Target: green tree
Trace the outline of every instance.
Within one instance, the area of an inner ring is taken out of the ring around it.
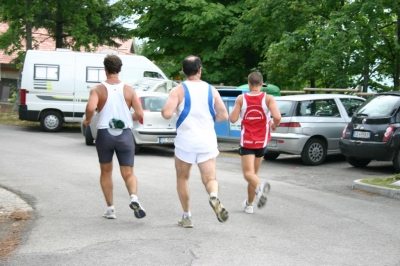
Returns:
[[[168,62],[168,72],[172,76],[176,76],[180,74],[182,60],[187,56],[192,54],[200,57],[203,62],[203,79],[211,83],[222,83],[236,85],[242,83],[246,79],[248,72],[248,68],[240,56],[232,56],[218,49],[223,38],[231,33],[232,29],[236,25],[237,17],[241,14],[244,1],[212,1],[198,0],[176,1],[145,0],[135,2],[135,11],[139,18],[134,22],[138,25],[133,34],[138,38],[147,39],[147,47],[143,50],[143,54],[155,61],[158,65],[162,65],[162,62]]]
[[[342,88],[353,87],[362,84],[365,92],[368,87],[379,89],[389,89],[382,82],[384,77],[393,77],[395,88],[398,83],[400,24],[399,15],[400,1],[396,0],[335,1],[331,0],[318,1],[302,0],[281,1],[277,0],[246,0],[247,6],[232,34],[224,38],[222,47],[226,50],[235,48],[239,50],[245,48],[259,51],[263,59],[253,68],[258,68],[266,75],[269,82],[277,85],[284,89],[300,89],[307,85],[314,87],[337,87]]]
[[[70,48],[77,50],[83,47],[88,51],[99,45],[119,46],[114,40],[115,38],[124,39],[132,37],[131,30],[122,26],[132,11],[125,1],[119,0],[111,4],[106,0],[83,0],[79,1],[75,0],[62,1],[54,0],[26,0],[16,5],[14,0],[0,0],[0,20],[9,24],[9,30],[0,36],[0,48],[10,53],[17,50],[22,50],[21,43],[21,39],[25,40],[27,45],[27,49],[31,49],[33,43],[32,32],[32,28],[45,28],[48,32],[51,38],[55,39],[57,48]]]

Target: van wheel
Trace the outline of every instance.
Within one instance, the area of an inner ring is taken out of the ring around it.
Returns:
[[[400,147],[397,151],[393,160],[393,165],[395,169],[395,173],[400,173]]]
[[[94,145],[94,139],[92,135],[92,133],[90,127],[91,126],[87,126],[85,132],[85,141],[87,146],[91,146]]]
[[[41,129],[46,132],[59,132],[62,127],[63,122],[63,118],[61,114],[57,111],[45,111],[41,116],[40,121]]]
[[[264,160],[274,160],[279,157],[280,153],[272,152],[267,152],[264,156]]]
[[[347,162],[354,167],[359,168],[366,167],[371,161],[370,159],[366,159],[351,157],[346,157]]]
[[[304,147],[302,152],[301,155],[302,160],[306,165],[315,166],[319,165],[323,163],[326,157],[327,151],[326,145],[323,141],[316,138],[312,138],[307,141],[307,142]]]

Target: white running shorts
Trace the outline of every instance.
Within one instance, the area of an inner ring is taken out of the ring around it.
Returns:
[[[206,161],[213,158],[217,157],[219,153],[219,150],[216,148],[214,151],[206,153],[194,153],[183,151],[183,150],[176,147],[175,148],[175,155],[181,160],[187,163],[194,164],[198,164]]]

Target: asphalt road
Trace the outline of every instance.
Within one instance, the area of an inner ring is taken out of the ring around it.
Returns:
[[[196,166],[192,168],[190,186],[194,229],[183,229],[176,224],[182,213],[176,190],[175,174],[172,148],[145,148],[135,157],[135,171],[139,181],[139,197],[147,212],[147,217],[137,220],[128,206],[129,198],[115,160],[114,178],[114,197],[117,219],[109,220],[102,218],[105,203],[99,184],[99,168],[95,148],[86,146],[82,135],[77,131],[67,129],[59,133],[45,133],[36,128],[14,127],[0,125],[0,185],[17,193],[33,207],[32,220],[14,256],[6,261],[0,261],[4,265],[229,265],[400,265],[398,227],[400,219],[399,200],[351,189],[354,180],[367,177],[391,175],[394,171],[390,163],[374,162],[365,170],[356,169],[347,164],[342,156],[329,157],[326,163],[317,167],[305,167],[298,156],[284,156],[272,162],[264,161],[260,171],[261,178],[270,182],[272,187],[267,206],[251,215],[244,213],[241,204],[246,197],[246,184],[241,174],[240,159],[235,151],[236,144],[220,143],[221,154],[217,161],[217,175],[220,185],[220,199],[231,215],[224,225],[218,222],[210,206]]]

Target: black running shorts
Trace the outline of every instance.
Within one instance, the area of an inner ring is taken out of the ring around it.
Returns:
[[[131,129],[124,129],[120,135],[116,136],[111,135],[108,131],[108,129],[98,129],[96,141],[96,147],[100,164],[111,163],[115,151],[120,166],[129,166],[133,167],[134,163],[134,154],[135,148]]]
[[[241,156],[246,155],[255,155],[255,157],[263,157],[265,154],[267,150],[267,147],[262,148],[258,149],[250,149],[244,148],[240,146],[239,149],[239,153]]]

